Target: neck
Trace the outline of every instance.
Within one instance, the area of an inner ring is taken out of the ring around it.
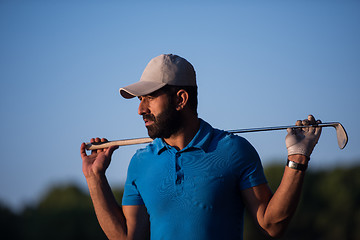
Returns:
[[[168,138],[164,139],[165,142],[179,151],[186,147],[191,141],[194,137],[198,131],[200,127],[200,121],[197,116],[191,115],[193,116],[186,116],[182,119],[184,119],[184,123],[182,128],[177,132],[172,135]]]

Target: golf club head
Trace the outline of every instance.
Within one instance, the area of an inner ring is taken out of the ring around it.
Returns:
[[[341,123],[337,123],[333,125],[336,130],[336,134],[337,136],[338,146],[341,148],[339,149],[344,149],[347,144],[348,140],[348,136],[345,129],[342,125]]]

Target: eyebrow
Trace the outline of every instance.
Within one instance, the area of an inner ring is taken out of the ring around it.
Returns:
[[[162,94],[166,94],[165,93],[162,89],[158,89],[160,90],[157,90],[153,92],[146,95],[140,96],[138,97],[147,97],[148,96],[153,97],[157,97]]]

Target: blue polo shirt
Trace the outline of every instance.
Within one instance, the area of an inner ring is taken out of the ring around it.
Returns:
[[[186,239],[202,240],[221,239],[243,239],[243,225],[244,207],[240,191],[266,182],[259,156],[251,144],[242,137],[220,130],[212,128],[209,124],[201,120],[200,129],[189,145],[180,151],[168,145],[161,139],[156,139],[150,144],[136,152],[129,165],[122,203],[124,205],[140,205],[145,204],[150,217],[151,231],[151,239],[165,239],[169,240]]]

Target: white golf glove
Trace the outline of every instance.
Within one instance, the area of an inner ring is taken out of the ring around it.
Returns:
[[[287,149],[288,151],[288,155],[292,155],[297,154],[304,155],[309,158],[312,152],[320,137],[321,133],[321,127],[313,127],[311,126],[307,128],[288,128],[287,131],[288,133],[285,140]],[[304,121],[298,120],[296,123],[297,126],[304,126],[316,124],[321,123],[320,120],[315,121],[315,119],[312,115],[308,115],[308,119],[302,120]]]

